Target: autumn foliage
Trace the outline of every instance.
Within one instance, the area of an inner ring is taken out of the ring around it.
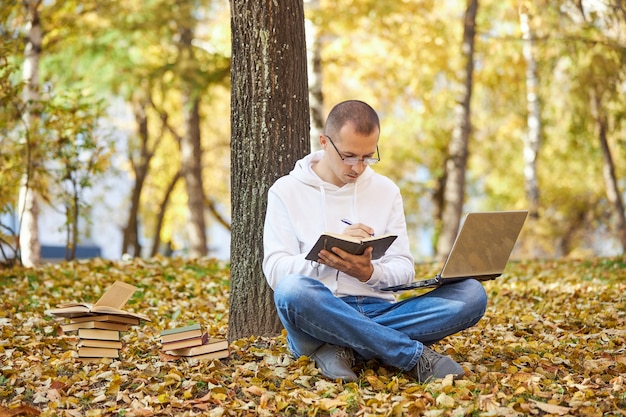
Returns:
[[[288,415],[307,416],[391,416],[414,415],[439,416],[603,415],[626,416],[626,263],[622,258],[510,263],[504,276],[485,285],[490,298],[487,314],[476,327],[440,342],[434,349],[451,355],[466,368],[466,376],[460,380],[442,379],[421,386],[397,369],[388,368],[375,361],[358,364],[360,381],[346,384],[325,379],[306,358],[290,358],[283,335],[273,338],[255,338],[231,341],[231,357],[222,361],[196,362],[164,356],[160,351],[159,332],[164,329],[193,322],[201,323],[213,337],[227,337],[229,282],[229,265],[213,260],[191,261],[157,258],[124,262],[98,260],[49,265],[36,269],[11,268],[0,271],[2,314],[0,321],[0,416],[31,415],[54,416],[146,416],[161,415],[262,416]],[[55,319],[44,312],[59,303],[80,300],[95,301],[115,279],[131,283],[142,289],[127,304],[128,309],[149,315],[153,320],[124,333],[121,360],[104,359],[100,363],[86,364],[76,361],[75,337],[63,335]],[[437,265],[418,265],[418,276],[431,276]]]

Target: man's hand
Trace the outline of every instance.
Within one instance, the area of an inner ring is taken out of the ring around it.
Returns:
[[[374,268],[371,262],[373,248],[368,247],[362,255],[353,255],[339,248],[333,247],[332,251],[322,250],[318,255],[318,262],[331,267],[351,276],[357,278],[360,282],[365,282],[371,278]]]
[[[343,234],[361,238],[365,238],[369,237],[374,236],[374,229],[364,224],[360,223],[356,223],[349,226],[344,229]]]

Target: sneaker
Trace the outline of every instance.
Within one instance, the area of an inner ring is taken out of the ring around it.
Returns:
[[[341,379],[348,382],[353,382],[358,381],[357,375],[353,372],[351,368],[354,362],[354,357],[351,349],[325,343],[310,356],[315,362],[317,367],[320,368],[322,374],[329,379]]]
[[[424,345],[422,354],[414,368],[411,370],[411,374],[417,379],[418,383],[425,383],[436,378],[443,378],[451,373],[456,380],[464,375],[464,370],[460,365],[447,356],[438,353],[425,346]]]

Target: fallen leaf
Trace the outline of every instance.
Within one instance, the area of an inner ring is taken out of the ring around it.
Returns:
[[[37,416],[41,414],[40,410],[34,408],[27,405],[22,405],[11,409],[1,406],[0,407],[0,417],[5,417],[26,416]]]
[[[534,400],[530,400],[532,404],[533,404],[540,409],[548,413],[553,414],[563,415],[568,414],[572,410],[570,407],[566,407],[552,404],[545,403]]]

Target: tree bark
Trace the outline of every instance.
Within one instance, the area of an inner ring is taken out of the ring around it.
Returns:
[[[128,254],[132,256],[141,256],[141,245],[139,239],[138,220],[138,216],[142,191],[148,172],[150,163],[153,153],[150,149],[149,142],[149,133],[148,118],[145,110],[149,101],[137,96],[132,102],[137,129],[137,138],[138,146],[137,148],[132,145],[132,139],[129,139],[128,152],[135,178],[135,182],[131,193],[130,206],[127,223],[123,231],[122,254]]]
[[[200,90],[194,86],[194,77],[197,63],[195,59],[192,42],[194,37],[194,31],[192,27],[188,27],[183,23],[179,31],[179,43],[180,65],[187,70],[181,74],[182,80],[182,107],[184,115],[185,132],[180,139],[181,159],[181,169],[185,184],[189,217],[187,223],[187,233],[189,241],[189,257],[194,258],[206,256],[208,252],[204,204],[205,198],[202,175],[202,156],[200,118],[199,108],[200,102]],[[190,15],[188,22],[194,21]],[[187,11],[191,16],[191,9]],[[183,22],[188,20],[182,18]]]
[[[190,93],[185,93],[183,108],[185,112],[186,133],[182,137],[180,142],[181,154],[181,168],[185,182],[189,219],[187,223],[187,228],[189,243],[189,257],[196,258],[208,255],[204,203],[205,199],[202,176],[202,154],[200,129],[199,98],[192,97]]]
[[[39,202],[37,182],[37,174],[38,168],[41,164],[38,149],[36,130],[39,116],[35,106],[39,99],[39,65],[43,36],[39,12],[40,0],[29,0],[24,2],[28,18],[28,32],[25,50],[25,58],[23,74],[24,84],[24,99],[26,103],[24,119],[26,124],[27,169],[21,184],[18,204],[20,220],[19,233],[19,245],[22,264],[27,267],[34,267],[39,265],[41,261],[41,248],[39,240]]]
[[[449,146],[449,153],[445,168],[446,172],[445,177],[446,181],[443,190],[444,201],[442,215],[441,233],[437,241],[436,252],[437,258],[442,259],[449,253],[459,229],[465,196],[465,173],[468,156],[468,146],[471,129],[470,110],[470,105],[472,93],[473,63],[476,15],[478,7],[478,0],[468,0],[464,23],[464,33],[461,53],[465,60],[464,77],[464,83],[455,112],[457,118]]]
[[[310,142],[306,53],[303,4],[301,0],[288,2],[276,2],[268,0],[231,0],[232,65],[231,70],[231,183],[232,227],[231,250],[231,291],[229,325],[229,339],[233,340],[254,335],[276,335],[283,329],[275,311],[272,292],[262,272],[263,245],[263,229],[267,200],[267,191],[276,179],[288,173],[296,161],[308,152]]]
[[[520,9],[520,25],[524,41],[523,52],[526,63],[526,86],[527,108],[528,112],[527,119],[527,132],[523,137],[524,147],[523,151],[525,190],[528,204],[529,216],[533,218],[539,218],[539,209],[540,199],[537,169],[537,161],[542,139],[541,105],[538,94],[539,86],[539,82],[537,72],[537,63],[535,57],[535,38],[530,23],[530,17],[529,12],[524,5]]]
[[[615,172],[615,166],[610,148],[608,142],[608,123],[599,92],[592,88],[591,91],[591,108],[596,128],[596,133],[599,140],[603,158],[603,173],[606,189],[607,198],[613,209],[614,218],[616,219],[616,224],[617,236],[622,248],[622,254],[626,253],[626,219],[624,211],[624,205]]]
[[[315,24],[310,24],[311,30],[307,32],[308,43],[307,47],[309,72],[309,92],[311,128],[311,150],[320,150],[319,135],[323,130],[324,126],[324,108],[322,60],[321,54],[322,46],[322,36]],[[320,0],[311,0],[306,4],[310,11],[317,11],[320,7]]]
[[[171,180],[166,190],[163,198],[159,206],[159,212],[157,216],[156,222],[153,233],[154,238],[150,255],[152,257],[156,256],[159,251],[159,248],[161,243],[161,239],[160,237],[167,207],[172,193],[176,185],[181,177],[181,172],[177,171]]]
[[[205,202],[205,206],[207,207],[209,212],[216,221],[223,227],[230,232],[232,230],[230,220],[225,217],[220,211],[218,207],[218,203],[214,199],[210,198],[206,198]]]

